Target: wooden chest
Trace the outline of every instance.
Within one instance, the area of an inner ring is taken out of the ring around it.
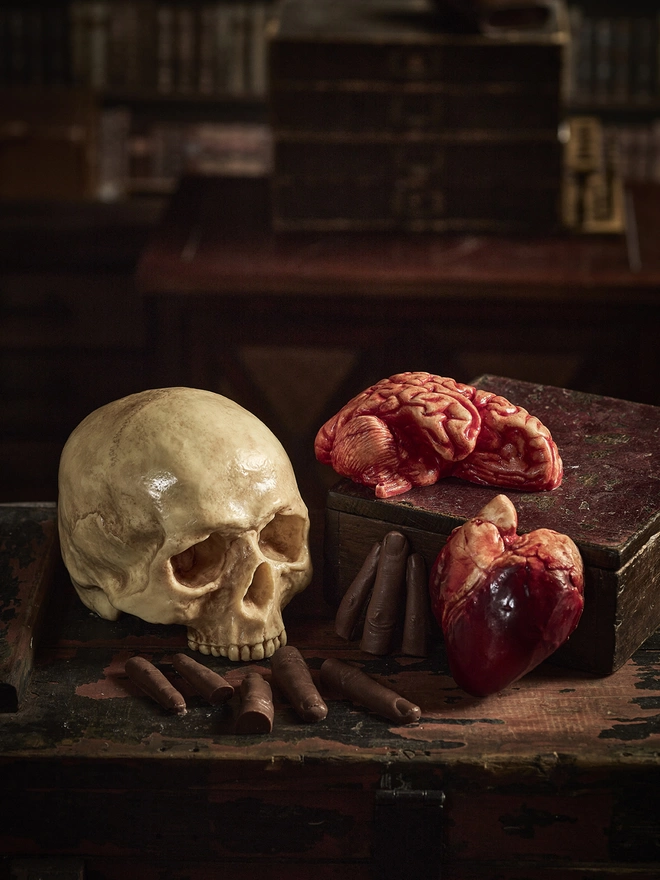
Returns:
[[[138,652],[172,675],[169,657],[187,646],[184,628],[152,626],[127,615],[114,622],[97,619],[82,605],[60,567],[50,583],[45,626],[29,684],[16,711],[0,713],[0,876],[101,880],[210,880],[238,876],[245,880],[391,880],[418,877],[448,880],[634,880],[660,876],[660,735],[658,705],[660,642],[655,635],[613,676],[602,678],[546,665],[502,693],[476,701],[455,687],[441,645],[427,660],[399,656],[369,657],[333,634],[333,619],[317,580],[284,610],[289,642],[301,650],[318,684],[320,663],[332,656],[351,662],[423,709],[419,723],[398,726],[320,687],[330,712],[319,724],[303,724],[274,686],[275,716],[271,735],[236,735],[237,697],[225,707],[212,707],[186,690],[187,715],[171,715],[135,688],[123,673],[126,660]],[[43,511],[26,509],[24,539],[6,550],[4,571],[41,572],[54,547],[31,524],[32,514],[43,526]],[[226,659],[196,656],[237,685],[249,669],[270,677],[270,661],[230,664]]]
[[[545,527],[569,535],[579,547],[585,566],[585,609],[576,631],[552,659],[566,666],[597,674],[608,674],[618,669],[660,624],[660,408],[489,375],[473,380],[474,386],[494,391],[536,415],[551,431],[564,462],[564,479],[558,490],[538,493],[507,492],[519,513],[519,532]],[[344,480],[327,494],[325,564],[326,599],[335,607],[375,541],[394,528],[403,531],[430,567],[452,529],[478,512],[499,490],[451,478],[391,499],[377,500],[372,490]]]

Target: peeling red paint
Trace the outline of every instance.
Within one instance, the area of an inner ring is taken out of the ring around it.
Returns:
[[[109,665],[103,669],[103,677],[96,681],[83,684],[78,686],[75,691],[76,695],[98,700],[122,697],[135,696],[136,688],[127,678],[124,671],[125,662],[134,652],[121,651],[114,655]]]

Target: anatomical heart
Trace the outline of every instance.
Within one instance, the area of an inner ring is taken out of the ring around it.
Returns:
[[[500,691],[533,669],[564,643],[578,624],[583,608],[583,565],[579,550],[571,538],[548,529],[539,529],[523,535],[516,534],[517,514],[510,498],[499,494],[475,516],[453,531],[438,557],[431,573],[430,588],[433,611],[443,631],[451,672],[458,685],[472,695],[483,696]]]

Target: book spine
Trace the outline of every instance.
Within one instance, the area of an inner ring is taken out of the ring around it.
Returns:
[[[121,107],[103,108],[100,115],[98,142],[97,198],[105,202],[114,202],[122,199],[128,194],[128,140],[130,133],[131,115],[127,109]]]
[[[87,83],[89,71],[89,50],[87,30],[87,5],[85,0],[71,0],[69,9],[70,23],[70,56],[72,82],[76,85],[83,85]]]
[[[10,66],[9,61],[11,50],[11,40],[9,26],[9,10],[3,6],[0,6],[0,85],[5,86],[10,84]]]
[[[314,84],[291,83],[273,90],[270,100],[271,119],[275,129],[285,133],[334,131],[355,132],[440,133],[449,130],[495,131],[523,129],[540,132],[555,132],[561,120],[559,91],[555,82],[530,91],[525,84],[494,84],[482,87],[466,87],[423,84],[415,88],[385,83],[375,83],[343,89],[314,88]]]
[[[174,9],[174,31],[175,75],[174,88],[179,94],[188,95],[197,89],[195,85],[197,65],[196,38],[196,29],[195,22],[196,10],[186,6],[179,6]]]
[[[233,58],[233,47],[232,8],[230,3],[220,1],[214,7],[215,16],[214,37],[215,53],[214,76],[215,92],[219,95],[225,95],[229,93],[231,79],[230,70]]]
[[[174,6],[162,2],[157,8],[157,91],[163,94],[171,94],[174,90],[175,84],[174,69],[175,47],[174,24]]]
[[[227,90],[230,95],[238,97],[246,95],[248,87],[247,52],[249,19],[247,5],[241,2],[235,2],[230,5],[230,17],[229,21],[230,29],[228,76]]]
[[[561,155],[557,146],[548,144],[541,150],[538,146],[506,144],[499,152],[492,145],[467,147],[465,143],[428,145],[425,150],[399,146],[378,150],[371,144],[339,149],[326,145],[319,151],[306,147],[283,155],[281,143],[276,145],[273,185],[273,207],[278,226],[336,229],[349,228],[377,229],[383,228],[433,229],[441,220],[446,228],[486,228],[484,224],[491,223],[502,229],[525,223],[550,229],[558,223],[558,201],[561,179]]]
[[[120,90],[126,87],[129,78],[127,69],[129,62],[129,26],[130,4],[122,0],[115,0],[111,10],[108,30],[107,69],[107,75],[108,85],[110,89]]]
[[[573,38],[575,46],[575,57],[573,62],[575,74],[573,93],[576,102],[587,103],[593,100],[595,92],[594,57],[594,22],[592,18],[584,15],[581,10],[575,8],[572,12],[573,29],[574,27]]]
[[[354,175],[379,176],[385,179],[397,177],[405,168],[423,167],[429,175],[442,174],[453,180],[461,179],[464,185],[474,186],[499,184],[529,186],[559,181],[561,170],[561,146],[557,139],[539,140],[507,137],[496,140],[429,138],[423,141],[409,142],[393,139],[375,139],[331,141],[324,139],[313,140],[303,136],[293,139],[275,138],[275,173],[321,179]]]
[[[561,194],[561,213],[564,227],[580,233],[621,233],[624,227],[623,188],[617,152],[617,133],[604,127],[597,117],[584,116],[569,118],[567,136],[564,151],[564,167]]]
[[[630,100],[630,77],[631,55],[630,49],[631,37],[631,22],[628,17],[617,16],[612,19],[612,66],[611,99],[614,104],[623,104]]]
[[[645,104],[652,100],[656,93],[657,74],[658,36],[655,17],[642,16],[632,18],[631,27],[631,56],[632,62],[630,74],[631,82],[631,98],[634,103]]]
[[[39,7],[29,7],[24,10],[26,39],[26,82],[31,85],[39,86],[45,84],[45,69],[44,60],[46,44],[46,35],[44,31],[44,20],[45,10]]]
[[[612,46],[612,20],[608,17],[598,17],[594,23],[594,97],[597,102],[607,104],[610,100],[611,92],[613,51]]]
[[[412,45],[377,45],[361,42],[356,44],[294,40],[279,36],[271,42],[269,51],[271,84],[276,87],[291,81],[339,83],[348,80],[359,82],[383,81],[398,83],[440,82],[459,85],[525,81],[530,85],[560,80],[564,62],[563,43],[529,44],[524,42],[498,43],[448,43]]]
[[[110,5],[106,2],[88,2],[88,22],[89,58],[88,85],[95,89],[102,90],[108,86],[108,45],[109,39]]]
[[[659,176],[660,152],[659,148],[660,124],[657,120],[647,124],[630,124],[626,125],[618,124],[611,127],[617,143],[621,176],[626,180],[642,183],[658,182]]]
[[[357,181],[334,185],[331,190],[320,186],[301,187],[299,183],[287,185],[277,179],[273,183],[273,207],[272,222],[275,232],[376,232],[380,231],[505,233],[510,232],[556,232],[560,224],[557,193],[554,187],[537,191],[497,189],[471,194],[473,198],[466,200],[460,189],[444,189],[437,186],[421,189],[404,182],[385,197],[381,186]]]
[[[27,82],[27,22],[24,8],[13,7],[8,10],[7,26],[9,38],[9,83],[13,85],[21,85]]]
[[[248,7],[248,13],[250,20],[250,39],[247,47],[248,53],[248,92],[255,97],[265,97],[267,89],[267,43],[266,36],[268,20],[268,11],[267,4],[263,2],[252,2]]]
[[[215,6],[203,4],[198,11],[198,70],[197,89],[201,95],[212,95],[215,91],[216,86],[215,65],[215,34],[216,12]]]
[[[44,80],[47,84],[56,85],[68,85],[71,81],[70,36],[70,25],[68,7],[62,4],[43,6],[45,40],[44,47]]]

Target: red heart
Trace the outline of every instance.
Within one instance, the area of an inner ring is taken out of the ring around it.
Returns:
[[[517,514],[508,496],[498,495],[472,519],[453,531],[431,571],[430,588],[433,611],[443,631],[451,672],[458,685],[473,696],[484,696],[501,690],[530,671],[554,652],[570,635],[578,624],[583,608],[583,564],[578,548],[569,537],[548,529],[540,529],[520,536],[516,534]]]

